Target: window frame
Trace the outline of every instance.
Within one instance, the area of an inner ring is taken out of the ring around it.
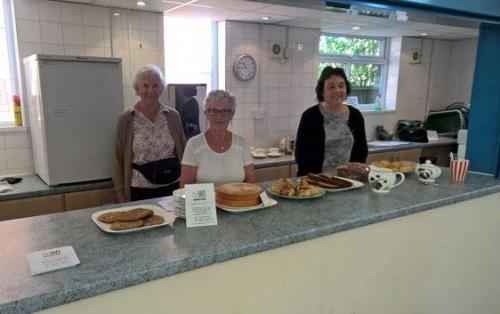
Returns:
[[[2,0],[3,12],[3,17],[6,35],[7,53],[8,57],[10,80],[10,98],[12,102],[12,95],[19,94],[18,81],[17,64],[17,60],[15,46],[14,29],[11,1],[7,0]],[[7,121],[5,120],[0,120],[0,127],[15,127],[14,115],[12,115],[12,120]],[[10,106],[12,114],[14,109]]]
[[[382,111],[386,111],[385,103],[385,99],[387,84],[389,62],[390,42],[390,37],[363,36],[322,32],[319,36],[339,37],[354,38],[378,40],[382,43],[380,48],[381,52],[379,57],[370,56],[340,55],[338,54],[322,53],[319,48],[319,44],[318,42],[319,64],[324,63],[341,63],[346,64],[345,72],[348,79],[350,79],[351,71],[350,65],[355,64],[374,64],[381,65],[380,84],[380,92],[382,104]],[[374,111],[375,103],[361,104],[355,106],[362,111]]]

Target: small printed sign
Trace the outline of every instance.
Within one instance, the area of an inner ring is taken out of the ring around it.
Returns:
[[[32,275],[36,275],[56,270],[75,266],[81,263],[80,262],[72,246],[65,246],[67,247],[62,247],[46,250],[34,252],[26,255],[26,259],[29,265],[30,270]]]
[[[186,198],[185,202],[186,210],[186,227],[192,227],[209,226],[218,225],[216,212],[214,187],[213,183],[208,183],[206,184],[193,184],[185,186],[185,190]]]
[[[264,191],[260,194],[260,198],[262,202],[264,205],[265,206],[269,206],[273,204],[269,198],[265,191]]]

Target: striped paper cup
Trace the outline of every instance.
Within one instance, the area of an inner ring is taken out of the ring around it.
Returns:
[[[452,181],[457,182],[464,182],[469,166],[469,160],[464,159],[462,160],[451,160],[450,162],[451,176]]]

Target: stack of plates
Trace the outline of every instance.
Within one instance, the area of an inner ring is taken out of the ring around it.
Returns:
[[[175,212],[176,216],[181,218],[185,218],[185,197],[184,188],[181,188],[174,191],[173,192],[173,197]]]

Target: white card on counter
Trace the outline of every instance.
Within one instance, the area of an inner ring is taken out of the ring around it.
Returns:
[[[185,193],[186,197],[185,201],[186,221],[186,227],[196,227],[217,225],[217,217],[216,212],[214,187],[213,183],[208,183],[206,184],[193,184],[185,186]]]
[[[272,204],[272,203],[265,191],[264,191],[260,194],[260,198],[262,202],[265,206],[268,206]]]
[[[26,255],[26,258],[29,265],[30,269],[32,275],[36,275],[60,269],[71,267],[80,264],[80,262],[72,246],[65,246],[67,247],[62,247],[46,250],[34,252]]]

